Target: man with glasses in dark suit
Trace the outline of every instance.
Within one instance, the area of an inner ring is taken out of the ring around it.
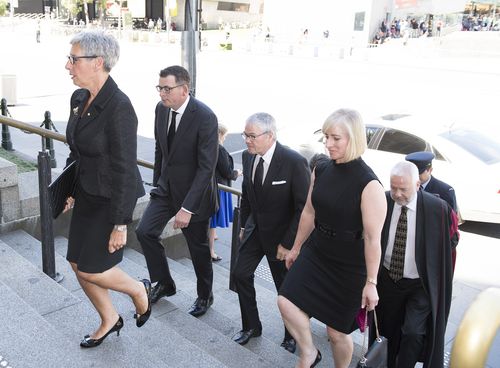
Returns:
[[[242,329],[232,339],[243,346],[253,337],[261,336],[262,328],[257,307],[254,284],[254,273],[262,258],[266,256],[276,288],[279,289],[286,274],[285,258],[294,241],[301,213],[306,200],[310,181],[310,173],[306,159],[296,152],[277,142],[275,120],[269,113],[255,113],[248,118],[242,136],[248,148],[243,154],[243,175],[241,209],[241,223],[243,227],[241,235],[241,242],[233,274],[239,300],[242,317]],[[281,346],[291,353],[295,352],[296,342],[285,328],[285,335]]]
[[[153,186],[150,201],[136,230],[137,237],[143,249],[152,282],[157,282],[152,291],[152,304],[165,296],[170,296],[176,293],[176,285],[170,274],[164,248],[160,241],[160,236],[168,221],[174,216],[174,229],[180,229],[185,237],[187,242],[197,279],[197,291],[198,297],[188,312],[194,316],[202,316],[213,303],[212,285],[213,277],[212,263],[208,241],[208,226],[210,216],[216,212],[218,192],[214,174],[218,153],[218,123],[215,115],[210,108],[190,95],[190,77],[188,71],[180,66],[171,66],[160,71],[159,83],[156,87],[162,100],[157,104],[155,114],[155,156]]]

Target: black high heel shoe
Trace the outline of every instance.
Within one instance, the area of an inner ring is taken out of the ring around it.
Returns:
[[[136,326],[138,327],[142,327],[148,320],[151,314],[151,283],[148,279],[145,279],[141,280],[144,285],[147,294],[148,304],[148,308],[146,312],[141,315],[141,314],[136,313],[135,312],[134,317],[136,320]]]
[[[86,335],[82,341],[81,340],[80,346],[84,348],[91,348],[99,346],[107,337],[109,335],[114,332],[117,332],[117,336],[119,336],[120,331],[124,324],[123,320],[121,316],[119,316],[119,318],[115,325],[108,331],[105,335],[98,339],[94,339],[90,338],[90,335]]]
[[[310,368],[314,368],[322,359],[322,357],[321,353],[318,348],[317,353],[317,355],[315,361],[313,363],[310,367]]]

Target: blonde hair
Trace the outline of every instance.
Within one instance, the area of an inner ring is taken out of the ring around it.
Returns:
[[[325,121],[322,128],[324,134],[334,126],[340,126],[344,128],[349,137],[349,141],[347,145],[344,159],[347,162],[357,159],[364,153],[367,148],[366,131],[362,118],[358,111],[351,109],[338,109],[329,116]]]
[[[228,130],[228,129],[224,124],[220,123],[218,125],[218,133],[219,135],[223,135],[227,134]]]

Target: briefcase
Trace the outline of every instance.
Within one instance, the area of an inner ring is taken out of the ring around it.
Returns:
[[[69,164],[57,178],[48,186],[49,194],[49,198],[51,207],[52,215],[54,219],[58,217],[63,210],[65,206],[67,198],[74,195],[74,193],[76,182],[76,173],[77,165],[75,160]]]

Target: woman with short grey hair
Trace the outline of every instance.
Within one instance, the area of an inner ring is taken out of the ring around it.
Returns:
[[[119,57],[119,44],[114,37],[101,31],[84,31],[74,36],[70,42],[71,48],[66,67],[75,85],[79,87],[71,97],[70,114],[66,132],[67,140],[71,151],[67,163],[76,162],[76,187],[73,194],[67,199],[64,211],[73,208],[69,234],[67,258],[82,288],[99,314],[101,321],[100,326],[92,333],[84,337],[80,344],[84,349],[99,346],[107,336],[114,332],[118,335],[124,323],[111,301],[109,290],[119,291],[131,297],[136,309],[136,326],[141,327],[148,319],[151,312],[150,290],[152,285],[149,280],[136,281],[117,267],[123,257],[123,248],[127,240],[127,224],[132,223],[132,215],[137,199],[145,194],[137,164],[137,118],[130,100],[118,87],[109,74]]]

